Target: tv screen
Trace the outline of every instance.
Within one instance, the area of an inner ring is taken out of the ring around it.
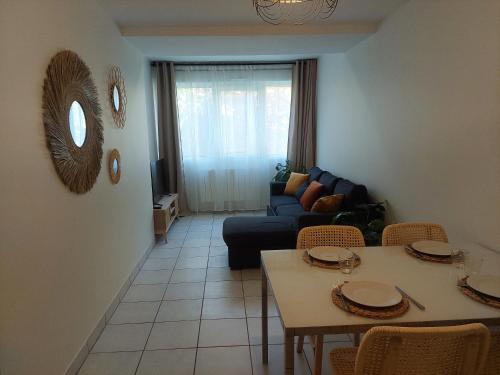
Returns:
[[[161,159],[156,161],[151,161],[151,177],[152,187],[153,203],[158,204],[161,197],[168,194],[165,184],[166,183],[164,170],[164,166],[165,160]]]

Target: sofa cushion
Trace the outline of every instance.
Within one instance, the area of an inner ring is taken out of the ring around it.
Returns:
[[[295,248],[296,238],[296,218],[292,217],[260,217],[250,216],[248,217],[235,217],[227,218],[223,224],[223,237],[228,247],[228,258],[229,266],[233,269],[237,269],[260,266],[261,250],[284,249],[288,249]]]
[[[311,208],[316,201],[321,195],[324,189],[323,185],[316,181],[312,181],[300,199],[300,203],[304,209],[305,210],[310,212]]]
[[[367,188],[363,185],[357,185],[348,180],[342,179],[336,185],[334,190],[334,194],[343,194],[344,196],[343,209],[350,209],[355,205],[367,202]]]
[[[341,209],[344,197],[341,193],[336,195],[331,195],[322,197],[317,200],[313,205],[310,212],[327,213],[332,213],[332,214],[337,212]]]
[[[300,203],[295,203],[297,204],[284,205],[277,207],[276,211],[279,216],[292,216],[296,217],[308,212],[303,209],[303,208]]]
[[[276,208],[283,205],[298,204],[298,201],[295,196],[280,195],[270,196],[270,205],[273,210],[276,211]]]
[[[323,172],[323,171],[321,168],[317,167],[313,167],[308,171],[309,175],[309,179],[308,181],[309,183],[313,181],[318,181],[318,180]]]
[[[294,195],[295,193],[302,184],[308,180],[309,176],[308,174],[303,174],[292,172],[287,182],[285,187],[284,194],[289,195]]]
[[[225,219],[223,225],[223,236],[224,240],[228,246],[233,245],[238,245],[247,246],[251,244],[257,244],[262,245],[274,243],[278,243],[283,236],[287,237],[295,235],[295,222],[292,218],[286,217],[260,217],[251,216],[247,217],[233,217]]]
[[[304,193],[308,187],[310,182],[306,181],[299,187],[295,193],[295,198],[296,196],[297,200],[300,200]]]
[[[270,195],[282,195],[286,186],[286,182],[276,181],[271,181],[270,186]]]
[[[330,173],[325,171],[321,174],[319,179],[318,182],[322,184],[324,187],[323,194],[326,195],[330,195],[334,194],[334,189],[337,183],[340,179]]]

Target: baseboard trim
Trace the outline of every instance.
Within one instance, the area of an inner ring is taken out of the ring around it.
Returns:
[[[92,331],[85,343],[76,355],[66,370],[65,375],[76,375],[104,329],[106,324],[110,320],[118,305],[121,301],[147,259],[155,244],[155,238],[153,238],[127,279],[113,299],[111,303],[106,311],[99,320],[96,326]]]

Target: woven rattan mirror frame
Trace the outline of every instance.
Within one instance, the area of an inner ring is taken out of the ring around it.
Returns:
[[[109,174],[112,184],[116,184],[120,181],[121,175],[121,159],[119,151],[117,149],[113,149],[109,154],[108,161],[108,168]],[[117,170],[115,173],[114,168],[114,163],[115,159],[117,162]]]
[[[117,127],[122,128],[125,126],[126,116],[126,108],[127,100],[125,88],[125,84],[121,72],[120,68],[118,66],[114,66],[109,70],[108,83],[108,99],[113,119]],[[115,88],[117,89],[119,102],[118,109],[115,107],[114,100],[114,94]]]
[[[93,187],[101,168],[103,136],[103,128],[101,118],[101,108],[98,101],[97,89],[93,81],[90,70],[77,54],[71,51],[65,50],[53,56],[47,68],[43,89],[43,102],[42,106],[46,140],[57,174],[70,191],[80,194],[87,192]],[[79,103],[84,112],[86,128],[85,139],[80,148],[76,145],[70,132],[69,119],[70,106],[75,101]]]

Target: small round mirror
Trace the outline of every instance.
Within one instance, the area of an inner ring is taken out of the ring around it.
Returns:
[[[118,87],[115,85],[113,88],[113,103],[114,109],[117,113],[119,111],[120,107],[120,96]]]
[[[85,141],[86,135],[86,124],[85,115],[81,105],[77,101],[73,101],[70,107],[69,116],[69,122],[70,132],[73,140],[77,147],[81,147]]]
[[[109,155],[108,164],[108,169],[110,177],[112,184],[116,184],[119,182],[121,175],[121,160],[119,151],[117,149],[113,149],[110,153]]]

